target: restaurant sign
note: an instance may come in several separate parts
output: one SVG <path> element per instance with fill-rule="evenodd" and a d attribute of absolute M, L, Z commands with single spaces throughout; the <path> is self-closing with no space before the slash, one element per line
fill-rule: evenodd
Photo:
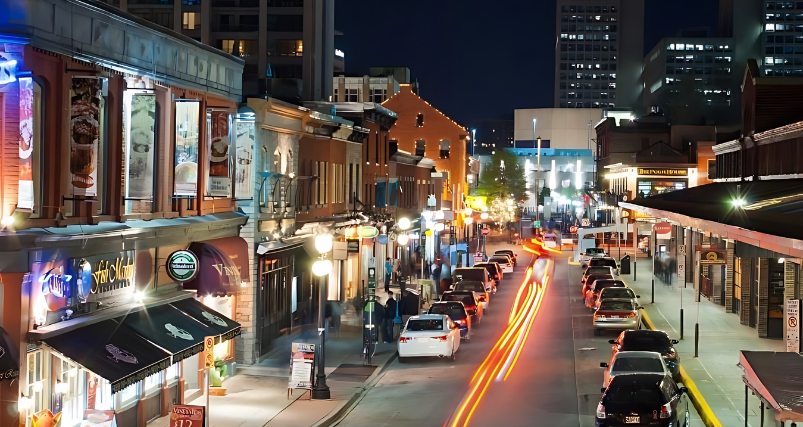
<path fill-rule="evenodd" d="M 688 176 L 688 169 L 684 168 L 638 168 L 638 175 L 659 176 L 679 176 L 683 177 Z"/>
<path fill-rule="evenodd" d="M 710 245 L 696 245 L 696 251 L 699 252 L 699 260 L 701 265 L 709 265 L 726 264 L 726 250 L 714 247 L 715 248 L 708 248 L 704 247 Z"/>
<path fill-rule="evenodd" d="M 133 291 L 135 271 L 135 250 L 129 250 L 115 253 L 72 259 L 72 269 L 73 273 L 71 279 L 74 279 L 76 292 L 79 302 L 87 302 L 90 296 L 111 293 L 118 290 Z"/>
<path fill-rule="evenodd" d="M 180 282 L 187 282 L 193 279 L 197 274 L 199 267 L 199 261 L 197 256 L 192 251 L 186 250 L 180 250 L 175 252 L 174 252 L 168 257 L 166 265 L 168 275 L 175 281 Z"/>

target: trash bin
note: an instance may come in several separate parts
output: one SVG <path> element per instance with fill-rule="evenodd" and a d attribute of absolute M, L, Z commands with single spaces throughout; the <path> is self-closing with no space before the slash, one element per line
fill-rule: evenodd
<path fill-rule="evenodd" d="M 630 255 L 626 255 L 621 259 L 620 264 L 620 275 L 630 274 L 631 273 L 630 269 L 631 265 L 631 259 Z"/>

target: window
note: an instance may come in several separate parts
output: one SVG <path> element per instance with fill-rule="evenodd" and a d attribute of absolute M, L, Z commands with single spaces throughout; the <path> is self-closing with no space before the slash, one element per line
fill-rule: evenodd
<path fill-rule="evenodd" d="M 72 425 L 76 424 L 83 419 L 84 389 L 84 381 L 85 371 L 77 366 L 63 359 L 59 358 L 56 366 L 59 370 L 56 387 L 54 391 L 54 399 L 60 399 L 62 404 L 63 421 L 65 425 Z"/>
<path fill-rule="evenodd" d="M 372 90 L 373 94 L 373 99 L 371 100 L 375 103 L 381 103 L 385 101 L 387 93 L 387 89 L 374 89 Z"/>
<path fill-rule="evenodd" d="M 420 113 L 419 113 L 416 118 L 416 126 L 419 127 L 423 127 L 424 123 L 424 115 Z"/>
<path fill-rule="evenodd" d="M 281 56 L 302 56 L 303 52 L 303 41 L 295 39 L 281 39 L 275 41 L 275 49 L 270 49 L 274 55 Z"/>
<path fill-rule="evenodd" d="M 149 376 L 144 379 L 144 392 L 147 393 L 153 390 L 157 387 L 161 385 L 161 372 L 156 373 Z"/>
<path fill-rule="evenodd" d="M 200 16 L 200 12 L 184 12 L 183 14 L 182 29 L 193 30 L 201 28 Z"/>
<path fill-rule="evenodd" d="M 303 15 L 275 15 L 269 14 L 267 17 L 267 31 L 286 32 L 303 32 Z"/>
<path fill-rule="evenodd" d="M 47 360 L 48 359 L 43 351 L 39 350 L 27 354 L 27 380 L 28 386 L 25 395 L 32 400 L 30 409 L 31 413 L 37 413 L 42 410 L 51 407 L 50 402 L 46 402 L 46 389 L 48 386 L 48 368 L 50 364 Z"/>
<path fill-rule="evenodd" d="M 425 152 L 426 144 L 424 140 L 416 140 L 415 151 L 415 155 L 418 156 L 424 157 L 425 156 Z"/>
<path fill-rule="evenodd" d="M 124 185 L 124 206 L 126 214 L 143 213 L 151 213 L 153 206 L 153 201 L 155 173 L 156 168 L 155 163 L 156 122 L 157 110 L 156 99 L 151 91 L 131 90 L 125 90 L 123 94 L 124 151 L 125 161 L 123 165 L 124 173 L 123 177 Z"/>
<path fill-rule="evenodd" d="M 440 143 L 440 158 L 443 159 L 447 159 L 449 158 L 450 146 L 450 141 L 448 140 L 441 140 Z"/>
<path fill-rule="evenodd" d="M 328 177 L 327 173 L 328 169 L 328 162 L 316 162 L 317 174 L 317 194 L 316 203 L 319 205 L 323 205 L 327 203 Z"/>
<path fill-rule="evenodd" d="M 219 40 L 219 44 L 218 48 L 223 51 L 229 54 L 233 54 L 234 52 L 234 48 L 236 41 L 234 40 Z"/>
<path fill-rule="evenodd" d="M 359 102 L 359 89 L 357 88 L 346 88 L 345 92 L 345 101 L 348 102 Z"/>

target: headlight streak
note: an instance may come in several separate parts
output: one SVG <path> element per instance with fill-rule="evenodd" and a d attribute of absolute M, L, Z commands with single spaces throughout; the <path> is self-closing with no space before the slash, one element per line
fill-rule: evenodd
<path fill-rule="evenodd" d="M 480 366 L 472 377 L 469 390 L 461 401 L 451 418 L 446 424 L 451 427 L 464 427 L 468 426 L 472 417 L 488 388 L 492 382 L 506 380 L 515 367 L 543 299 L 549 279 L 549 270 L 554 262 L 547 258 L 540 284 L 531 279 L 533 272 L 533 267 L 529 267 L 515 299 L 511 312 L 508 325 Z M 525 289 L 527 290 L 526 297 L 521 301 Z"/>

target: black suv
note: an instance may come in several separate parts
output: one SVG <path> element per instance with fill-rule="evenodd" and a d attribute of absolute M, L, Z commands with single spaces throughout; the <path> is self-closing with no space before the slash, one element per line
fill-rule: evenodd
<path fill-rule="evenodd" d="M 688 397 L 685 387 L 676 385 L 675 381 L 668 375 L 656 374 L 622 374 L 614 377 L 604 392 L 596 410 L 595 427 L 627 427 L 635 425 L 644 425 L 666 427 L 688 427 L 690 420 L 688 405 Z"/>

